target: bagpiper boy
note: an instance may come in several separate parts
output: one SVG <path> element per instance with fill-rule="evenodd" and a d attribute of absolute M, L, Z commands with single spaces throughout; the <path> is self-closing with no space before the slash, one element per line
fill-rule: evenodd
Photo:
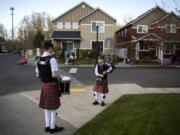
<path fill-rule="evenodd" d="M 53 44 L 50 42 L 52 41 L 46 41 L 44 44 L 44 50 L 45 50 L 42 56 L 37 59 L 36 66 L 36 70 L 37 76 L 41 79 L 42 83 L 41 89 L 41 93 L 39 105 L 40 108 L 44 109 L 45 113 L 45 132 L 55 133 L 60 131 L 63 130 L 63 127 L 59 127 L 55 126 L 55 125 L 57 110 L 60 106 L 60 91 L 58 85 L 58 79 L 60 76 L 59 70 L 58 69 L 58 65 L 56 59 L 51 56 L 51 55 L 53 51 Z"/>
<path fill-rule="evenodd" d="M 112 68 L 110 65 L 106 64 L 104 56 L 100 55 L 98 58 L 98 62 L 95 67 L 95 74 L 97 78 L 96 80 L 96 84 L 93 89 L 94 93 L 95 101 L 94 100 L 93 105 L 97 105 L 99 104 L 99 100 L 101 105 L 101 106 L 105 106 L 105 101 L 106 95 L 109 91 L 108 87 L 108 83 L 107 74 L 111 72 Z"/>

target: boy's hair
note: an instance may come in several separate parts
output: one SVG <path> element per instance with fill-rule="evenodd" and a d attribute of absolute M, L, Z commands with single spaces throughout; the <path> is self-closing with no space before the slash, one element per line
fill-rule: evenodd
<path fill-rule="evenodd" d="M 104 56 L 103 55 L 99 55 L 98 58 L 99 59 L 105 60 Z"/>
<path fill-rule="evenodd" d="M 48 49 L 53 48 L 53 44 L 52 44 L 51 40 L 47 41 L 44 41 L 44 45 L 43 46 L 45 50 L 50 50 Z"/>

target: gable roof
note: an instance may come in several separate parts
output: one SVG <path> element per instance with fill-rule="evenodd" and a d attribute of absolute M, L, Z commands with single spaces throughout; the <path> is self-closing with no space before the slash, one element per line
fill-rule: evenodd
<path fill-rule="evenodd" d="M 84 4 L 90 7 L 90 9 L 91 7 L 93 11 L 94 9 L 94 8 L 90 6 L 90 5 L 83 1 L 83 2 L 80 3 L 70 9 L 62 14 L 55 18 L 52 22 L 54 22 L 60 18 L 61 17 L 73 10 L 83 4 Z"/>
<path fill-rule="evenodd" d="M 153 33 L 148 33 L 150 34 L 145 34 L 147 35 L 136 37 L 138 36 L 134 37 L 133 35 L 132 40 L 120 43 L 116 44 L 119 46 L 120 44 L 121 46 L 124 45 L 131 43 L 135 43 L 136 42 L 145 40 L 145 41 L 149 40 L 147 41 L 160 41 L 163 39 L 157 35 Z"/>
<path fill-rule="evenodd" d="M 151 9 L 139 16 L 135 19 L 131 21 L 124 26 L 118 30 L 115 32 L 117 32 L 133 24 L 142 18 L 155 10 L 159 8 L 161 10 L 166 13 L 167 13 L 165 10 L 160 7 L 161 6 L 155 5 L 157 6 Z"/>
<path fill-rule="evenodd" d="M 137 39 L 137 41 L 148 39 L 150 36 L 151 40 L 153 37 L 153 39 L 162 40 L 162 38 L 157 35 L 153 33 L 150 33 L 146 35 L 141 37 L 142 38 Z"/>
<path fill-rule="evenodd" d="M 92 14 L 99 10 L 100 11 L 115 21 L 116 21 L 116 19 L 104 11 L 98 7 L 98 8 L 95 9 L 91 12 L 80 18 L 79 21 L 80 21 Z"/>
<path fill-rule="evenodd" d="M 150 25 L 153 25 L 160 22 L 166 18 L 171 15 L 175 15 L 176 17 L 180 19 L 180 17 L 175 14 L 174 12 L 171 12 L 161 18 L 155 22 Z"/>

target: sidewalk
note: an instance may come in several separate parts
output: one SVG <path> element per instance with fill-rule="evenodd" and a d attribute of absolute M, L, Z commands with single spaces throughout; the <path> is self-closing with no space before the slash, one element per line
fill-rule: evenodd
<path fill-rule="evenodd" d="M 128 94 L 134 94 L 153 93 L 180 93 L 180 88 L 172 89 L 174 88 L 143 88 L 138 85 L 134 84 L 112 84 L 110 85 L 109 86 L 110 91 L 107 96 L 106 103 L 107 104 L 105 107 L 97 106 L 93 106 L 92 103 L 94 99 L 92 90 L 93 86 L 85 86 L 85 91 L 81 92 L 73 92 L 72 91 L 70 95 L 63 95 L 61 98 L 61 102 L 62 106 L 58 110 L 58 117 L 64 120 L 72 125 L 77 129 L 81 127 L 94 117 L 101 112 L 115 101 L 121 97 L 122 96 Z M 38 91 L 23 92 L 20 94 L 29 99 L 37 104 L 39 103 L 40 91 L 41 90 L 36 90 Z M 75 130 L 69 131 L 70 130 L 71 129 L 67 129 L 70 133 L 68 134 L 72 134 L 76 131 Z M 62 132 L 61 135 L 66 134 L 65 132 Z M 65 129 L 67 128 L 64 124 Z"/>

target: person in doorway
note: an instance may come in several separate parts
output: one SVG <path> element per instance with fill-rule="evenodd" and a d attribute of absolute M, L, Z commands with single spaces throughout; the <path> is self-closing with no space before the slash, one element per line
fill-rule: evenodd
<path fill-rule="evenodd" d="M 95 67 L 95 74 L 97 78 L 96 79 L 96 84 L 93 89 L 94 93 L 95 101 L 94 100 L 93 105 L 98 105 L 100 102 L 101 106 L 105 106 L 105 101 L 106 95 L 109 91 L 108 86 L 108 73 L 110 73 L 112 69 L 112 67 L 107 64 L 106 63 L 104 56 L 100 55 L 98 58 L 98 62 Z"/>
<path fill-rule="evenodd" d="M 45 41 L 44 44 L 44 50 L 45 50 L 42 56 L 39 57 L 36 62 L 36 75 L 41 79 L 42 83 L 41 93 L 39 105 L 40 108 L 44 109 L 45 115 L 45 132 L 55 133 L 63 130 L 63 127 L 58 127 L 55 125 L 57 110 L 60 106 L 60 96 L 61 96 L 58 84 L 58 79 L 60 76 L 59 70 L 58 69 L 58 65 L 56 59 L 51 56 L 51 55 L 53 51 L 53 43 L 52 45 L 51 41 Z"/>

